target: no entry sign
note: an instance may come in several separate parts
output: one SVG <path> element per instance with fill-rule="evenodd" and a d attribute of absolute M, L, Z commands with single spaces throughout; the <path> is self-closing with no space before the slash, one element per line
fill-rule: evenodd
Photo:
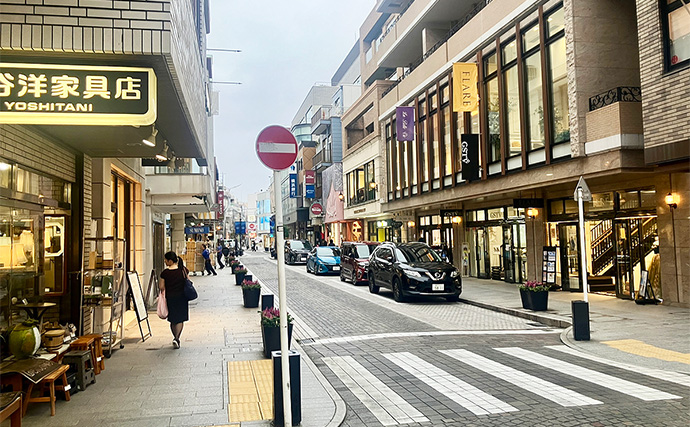
<path fill-rule="evenodd" d="M 311 205 L 311 212 L 312 214 L 317 216 L 322 214 L 323 212 L 323 208 L 321 204 L 317 202 L 316 202 Z"/>
<path fill-rule="evenodd" d="M 296 140 L 293 134 L 286 128 L 281 126 L 273 125 L 262 130 L 257 138 L 256 145 L 256 151 L 259 158 L 262 163 L 269 168 L 276 171 L 289 168 L 295 161 L 297 157 L 298 149 Z"/>

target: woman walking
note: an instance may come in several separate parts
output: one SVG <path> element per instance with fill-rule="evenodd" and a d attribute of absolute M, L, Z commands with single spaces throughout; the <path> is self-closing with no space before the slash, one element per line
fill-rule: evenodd
<path fill-rule="evenodd" d="M 184 288 L 188 275 L 188 271 L 183 262 L 173 251 L 165 253 L 165 263 L 167 267 L 161 274 L 159 282 L 159 288 L 161 292 L 165 291 L 165 296 L 169 313 L 167 319 L 170 323 L 170 326 L 173 337 L 172 346 L 177 349 L 180 348 L 180 336 L 182 332 L 185 321 L 188 321 L 188 301 L 184 294 Z"/>

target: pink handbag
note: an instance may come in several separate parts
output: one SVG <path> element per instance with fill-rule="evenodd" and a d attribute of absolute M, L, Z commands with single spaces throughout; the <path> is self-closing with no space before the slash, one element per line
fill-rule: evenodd
<path fill-rule="evenodd" d="M 162 291 L 159 296 L 158 301 L 157 308 L 157 312 L 158 316 L 162 319 L 167 319 L 169 313 L 168 311 L 167 302 L 165 296 L 165 291 Z"/>

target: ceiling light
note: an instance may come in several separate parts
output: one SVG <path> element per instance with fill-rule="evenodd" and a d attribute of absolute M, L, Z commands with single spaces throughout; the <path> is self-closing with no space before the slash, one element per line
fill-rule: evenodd
<path fill-rule="evenodd" d="M 167 161 L 169 160 L 168 155 L 168 148 L 167 144 L 166 144 L 163 149 L 160 153 L 156 154 L 155 158 L 159 161 L 162 162 Z"/>
<path fill-rule="evenodd" d="M 142 139 L 142 143 L 146 145 L 151 147 L 155 147 L 156 145 L 156 136 L 158 132 L 158 130 L 154 127 L 152 127 L 152 132 L 150 136 L 144 139 Z"/>

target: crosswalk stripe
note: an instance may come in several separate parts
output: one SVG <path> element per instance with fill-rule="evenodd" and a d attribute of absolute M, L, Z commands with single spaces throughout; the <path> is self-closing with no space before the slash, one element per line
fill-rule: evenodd
<path fill-rule="evenodd" d="M 674 399 L 681 399 L 682 397 L 678 396 L 625 380 L 576 365 L 570 363 L 517 347 L 509 347 L 507 348 L 495 348 L 499 351 L 546 368 L 587 381 L 612 390 L 647 401 Z"/>
<path fill-rule="evenodd" d="M 601 404 L 602 402 L 591 398 L 553 383 L 523 372 L 463 349 L 458 349 L 454 350 L 442 350 L 441 353 L 445 354 L 484 372 L 552 401 L 562 406 L 568 407 Z"/>
<path fill-rule="evenodd" d="M 635 366 L 617 362 L 610 361 L 599 357 L 580 352 L 579 352 L 564 345 L 556 345 L 552 346 L 544 346 L 547 348 L 578 357 L 630 371 L 681 385 L 688 387 L 690 387 L 690 376 L 685 374 L 669 371 L 665 371 L 657 369 L 649 368 L 642 366 Z"/>
<path fill-rule="evenodd" d="M 360 364 L 351 355 L 341 357 L 324 357 L 323 360 L 329 367 L 348 388 L 369 410 L 383 425 L 391 425 L 428 422 L 429 421 L 425 416 L 392 390 Z"/>
<path fill-rule="evenodd" d="M 476 415 L 493 414 L 518 411 L 516 408 L 496 398 L 461 380 L 408 352 L 403 352 L 382 355 L 404 370 Z"/>

